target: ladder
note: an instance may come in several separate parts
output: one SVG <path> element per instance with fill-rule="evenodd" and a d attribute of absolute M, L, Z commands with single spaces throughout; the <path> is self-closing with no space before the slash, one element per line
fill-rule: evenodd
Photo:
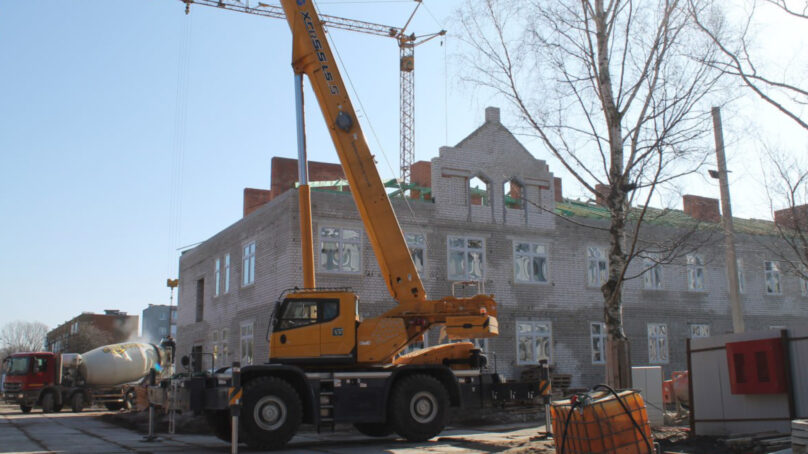
<path fill-rule="evenodd" d="M 335 430 L 334 409 L 334 378 L 328 378 L 320 381 L 318 400 L 319 398 L 319 409 L 316 426 L 317 428 L 317 432 L 320 433 L 322 429 L 327 428 L 332 432 Z"/>

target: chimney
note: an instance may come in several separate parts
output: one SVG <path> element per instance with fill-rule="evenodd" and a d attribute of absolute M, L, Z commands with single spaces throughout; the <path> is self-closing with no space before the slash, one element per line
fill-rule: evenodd
<path fill-rule="evenodd" d="M 800 230 L 808 230 L 808 204 L 796 206 L 792 208 L 788 208 L 780 210 L 774 212 L 774 222 L 778 225 L 790 229 L 795 229 L 799 224 Z"/>
<path fill-rule="evenodd" d="M 496 107 L 487 107 L 485 110 L 485 121 L 494 123 L 499 124 L 500 122 L 500 109 Z"/>
<path fill-rule="evenodd" d="M 558 177 L 554 177 L 554 182 L 553 180 L 554 188 L 554 196 L 555 202 L 563 202 L 562 184 L 562 180 Z"/>
<path fill-rule="evenodd" d="M 419 161 L 414 163 L 411 168 L 411 182 L 419 186 L 424 187 L 431 188 L 431 161 Z M 420 191 L 414 189 L 410 191 L 410 198 L 420 198 L 421 196 Z M 432 197 L 426 194 L 425 199 L 428 200 Z"/>
<path fill-rule="evenodd" d="M 683 195 L 683 209 L 685 214 L 699 221 L 714 222 L 720 222 L 721 218 L 718 199 L 691 195 Z"/>
<path fill-rule="evenodd" d="M 272 200 L 272 191 L 252 188 L 245 188 L 243 198 L 243 217 L 247 216 L 265 204 Z"/>
<path fill-rule="evenodd" d="M 598 184 L 595 186 L 596 194 L 596 204 L 600 206 L 606 207 L 607 205 L 606 200 L 610 191 L 610 186 L 603 184 Z"/>

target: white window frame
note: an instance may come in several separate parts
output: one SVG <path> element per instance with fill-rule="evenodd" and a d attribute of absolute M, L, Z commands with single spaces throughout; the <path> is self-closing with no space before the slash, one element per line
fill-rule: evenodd
<path fill-rule="evenodd" d="M 213 364 L 215 368 L 218 363 L 219 355 L 219 331 L 215 329 L 211 331 L 211 350 L 213 357 Z"/>
<path fill-rule="evenodd" d="M 248 321 L 244 321 L 240 323 L 239 352 L 242 366 L 254 363 L 255 358 L 254 325 L 253 319 Z M 248 348 L 250 356 L 248 356 L 245 351 L 245 346 L 250 347 Z M 245 328 L 249 328 L 249 332 L 245 333 Z"/>
<path fill-rule="evenodd" d="M 449 281 L 482 281 L 485 279 L 486 259 L 486 242 L 485 238 L 477 236 L 453 235 L 447 235 L 447 276 Z M 468 254 L 472 252 L 477 252 L 481 253 L 480 266 L 480 276 L 475 279 L 470 277 L 469 272 L 469 258 Z M 463 275 L 455 274 L 451 274 L 451 257 L 453 252 L 463 252 L 464 263 Z M 460 247 L 452 247 L 452 239 L 457 240 L 463 239 L 464 246 Z M 469 247 L 469 241 L 480 241 L 482 247 L 478 248 Z"/>
<path fill-rule="evenodd" d="M 230 255 L 228 252 L 224 257 L 224 294 L 228 293 L 230 289 Z"/>
<path fill-rule="evenodd" d="M 219 363 L 225 366 L 229 365 L 228 361 L 229 359 L 229 337 L 228 339 L 229 332 L 228 328 L 222 328 L 220 332 L 221 351 L 221 355 L 222 361 Z"/>
<path fill-rule="evenodd" d="M 691 339 L 698 338 L 710 337 L 711 333 L 710 332 L 710 328 L 711 328 L 710 324 L 702 323 L 690 323 L 689 326 L 689 336 Z"/>
<path fill-rule="evenodd" d="M 215 260 L 214 269 L 214 276 L 215 284 L 214 293 L 214 297 L 220 296 L 220 289 L 221 267 L 221 259 L 217 257 Z"/>
<path fill-rule="evenodd" d="M 669 354 L 669 331 L 666 323 L 647 323 L 648 343 L 649 364 L 668 364 L 670 359 Z M 654 358 L 652 354 L 652 345 L 656 346 L 655 350 L 657 353 L 657 358 Z M 664 332 L 660 333 L 658 328 L 662 328 Z"/>
<path fill-rule="evenodd" d="M 548 364 L 552 364 L 553 360 L 553 338 L 552 323 L 549 321 L 517 320 L 516 325 L 515 342 L 517 365 L 538 365 L 540 360 L 546 358 L 539 358 L 535 348 L 535 343 L 537 338 L 547 338 L 547 356 Z M 530 338 L 534 357 L 532 360 L 522 360 L 520 354 L 519 348 L 521 339 L 526 337 Z M 519 328 L 520 324 L 531 324 L 531 333 L 520 333 Z M 538 333 L 536 327 L 541 325 L 545 325 L 548 332 L 547 336 Z"/>
<path fill-rule="evenodd" d="M 242 286 L 244 287 L 254 284 L 255 276 L 256 242 L 252 241 L 245 244 L 242 249 Z"/>
<path fill-rule="evenodd" d="M 744 274 L 743 263 L 743 259 L 739 257 L 736 261 L 738 284 L 740 294 L 746 294 L 746 283 Z"/>
<path fill-rule="evenodd" d="M 514 240 L 512 245 L 513 259 L 513 275 L 514 283 L 525 284 L 530 284 L 545 285 L 549 284 L 549 254 L 547 245 L 543 242 L 531 241 Z M 533 259 L 539 258 L 544 260 L 543 273 L 544 280 L 533 280 Z M 517 270 L 517 259 L 528 259 L 527 268 L 530 275 L 527 280 L 520 279 Z M 520 245 L 527 245 L 528 251 L 525 252 L 516 251 Z M 541 252 L 534 252 L 534 250 L 541 250 Z"/>
<path fill-rule="evenodd" d="M 412 232 L 411 233 L 405 232 L 405 239 L 414 264 L 420 276 L 423 278 L 425 274 L 427 260 L 426 249 L 426 233 Z M 420 270 L 415 259 L 415 251 L 421 249 L 421 257 L 422 261 Z M 417 237 L 422 237 L 422 243 L 418 243 Z"/>
<path fill-rule="evenodd" d="M 688 254 L 686 257 L 686 264 L 688 287 L 689 291 L 701 292 L 705 291 L 705 284 L 706 270 L 704 264 L 704 257 L 700 254 Z"/>
<path fill-rule="evenodd" d="M 766 295 L 782 295 L 782 274 L 779 261 L 764 261 L 764 290 Z M 775 282 L 776 288 L 770 287 L 770 278 Z"/>
<path fill-rule="evenodd" d="M 606 360 L 605 356 L 606 350 L 606 344 L 607 336 L 605 322 L 590 322 L 589 325 L 590 341 L 591 363 L 594 364 L 605 364 Z M 600 340 L 598 349 L 595 348 L 595 341 Z M 596 333 L 594 329 L 595 325 L 599 327 L 599 333 Z M 596 359 L 599 355 L 600 359 Z"/>
<path fill-rule="evenodd" d="M 320 271 L 325 273 L 348 274 L 356 275 L 362 272 L 363 265 L 362 254 L 363 231 L 359 228 L 347 226 L 329 225 L 323 225 L 318 227 L 318 233 L 320 250 L 323 251 L 323 241 L 336 242 L 339 255 L 336 269 L 329 269 L 324 267 L 322 263 L 322 259 L 318 254 L 317 261 L 317 266 Z M 346 244 L 351 245 L 356 245 L 358 253 L 358 263 L 357 270 L 343 270 L 342 258 Z M 323 234 L 323 229 L 334 229 L 338 231 L 339 235 L 337 239 L 329 238 L 326 240 Z M 354 239 L 344 239 L 344 232 L 345 230 L 356 232 L 358 237 Z"/>
<path fill-rule="evenodd" d="M 646 269 L 643 275 L 643 285 L 645 290 L 662 290 L 663 288 L 664 278 L 662 266 L 659 262 L 657 257 L 647 257 L 643 259 L 643 265 Z"/>
<path fill-rule="evenodd" d="M 599 288 L 608 280 L 608 250 L 605 246 L 590 245 L 585 249 L 586 259 L 586 278 L 587 286 Z M 593 273 L 592 268 L 593 264 L 597 270 L 599 282 L 595 282 L 596 277 Z M 591 252 L 596 250 L 600 252 L 601 258 L 592 255 Z M 603 268 L 601 268 L 601 264 L 603 264 Z"/>

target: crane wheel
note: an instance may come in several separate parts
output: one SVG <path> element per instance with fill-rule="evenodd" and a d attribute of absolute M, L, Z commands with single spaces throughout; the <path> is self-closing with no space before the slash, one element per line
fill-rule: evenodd
<path fill-rule="evenodd" d="M 412 442 L 419 442 L 427 440 L 437 435 L 445 428 L 448 416 L 449 398 L 445 388 L 436 378 L 426 375 L 413 375 L 404 378 L 395 385 L 391 398 L 388 416 L 396 433 Z"/>
<path fill-rule="evenodd" d="M 364 435 L 372 437 L 384 437 L 389 435 L 393 433 L 394 431 L 392 427 L 389 423 L 355 423 L 354 426 L 357 430 Z"/>
<path fill-rule="evenodd" d="M 230 411 L 226 410 L 218 410 L 214 411 L 206 411 L 204 416 L 209 427 L 215 436 L 223 441 L 230 442 L 232 438 Z"/>
<path fill-rule="evenodd" d="M 46 392 L 42 397 L 41 402 L 41 406 L 43 413 L 53 413 L 55 409 L 56 404 L 55 403 L 55 395 L 51 392 Z"/>
<path fill-rule="evenodd" d="M 242 419 L 245 436 L 245 441 L 251 448 L 264 449 L 278 449 L 284 446 L 296 433 L 301 423 L 302 417 L 302 403 L 297 391 L 285 380 L 275 377 L 261 377 L 251 381 L 244 386 Z"/>

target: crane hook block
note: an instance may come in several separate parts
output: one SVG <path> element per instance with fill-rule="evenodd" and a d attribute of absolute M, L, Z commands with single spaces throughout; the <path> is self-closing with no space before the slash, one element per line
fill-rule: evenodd
<path fill-rule="evenodd" d="M 335 122 L 337 127 L 345 132 L 349 132 L 352 127 L 354 122 L 350 115 L 342 111 L 341 110 L 338 114 Z"/>

